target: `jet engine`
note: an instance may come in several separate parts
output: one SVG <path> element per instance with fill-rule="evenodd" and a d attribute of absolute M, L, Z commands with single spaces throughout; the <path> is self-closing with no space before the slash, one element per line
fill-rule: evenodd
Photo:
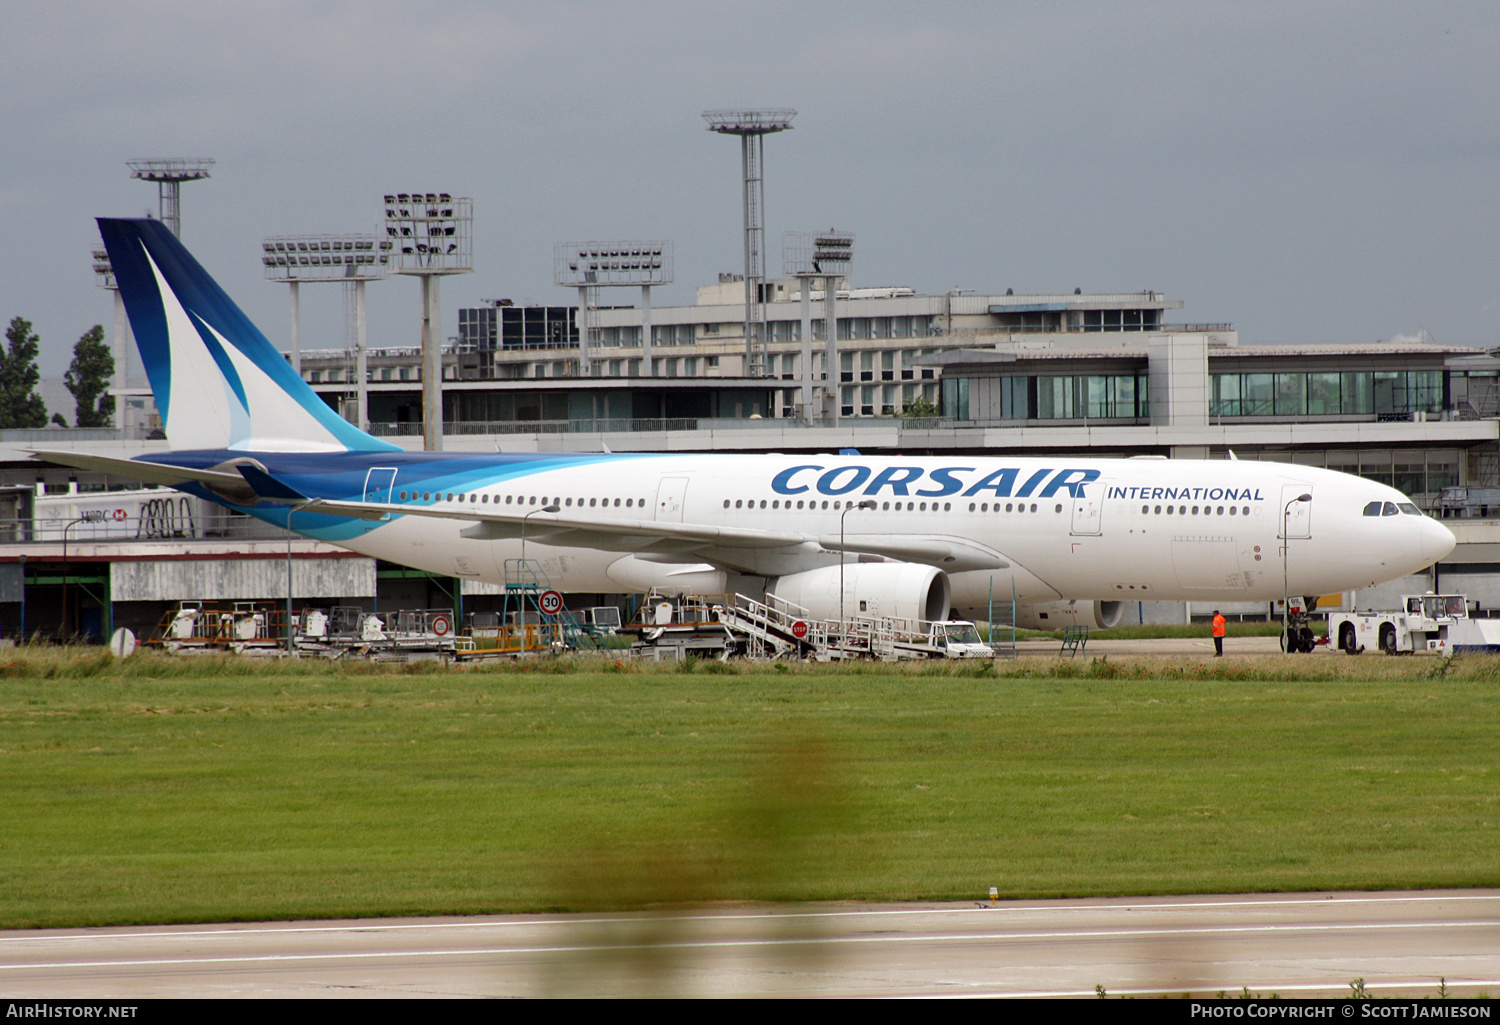
<path fill-rule="evenodd" d="M 951 587 L 947 575 L 934 567 L 910 563 L 851 563 L 842 567 L 832 566 L 785 575 L 770 582 L 769 591 L 784 600 L 806 608 L 811 618 L 838 619 L 840 615 L 840 582 L 842 573 L 843 591 L 842 612 L 847 619 L 878 616 L 935 621 L 947 620 L 950 611 Z"/>
<path fill-rule="evenodd" d="M 1047 603 L 1018 605 L 1016 611 L 1016 626 L 1027 629 L 1050 630 L 1067 626 L 1086 625 L 1102 629 L 1106 629 L 1119 625 L 1123 617 L 1124 603 L 1120 601 L 1069 600 Z"/>

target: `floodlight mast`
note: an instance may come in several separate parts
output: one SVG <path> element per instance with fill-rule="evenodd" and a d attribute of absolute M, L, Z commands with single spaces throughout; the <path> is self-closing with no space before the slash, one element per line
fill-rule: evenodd
<path fill-rule="evenodd" d="M 159 218 L 175 236 L 180 237 L 181 220 L 180 209 L 180 185 L 184 182 L 210 178 L 209 170 L 216 162 L 210 158 L 152 158 L 130 160 L 126 162 L 132 171 L 132 178 L 157 182 L 159 194 Z"/>
<path fill-rule="evenodd" d="M 651 309 L 650 290 L 652 285 L 672 284 L 674 246 L 671 240 L 556 243 L 554 247 L 554 281 L 558 286 L 578 288 L 579 304 L 577 323 L 579 334 L 578 377 L 595 376 L 591 345 L 592 325 L 590 296 L 602 287 L 640 286 L 642 296 L 642 376 L 653 377 Z"/>
<path fill-rule="evenodd" d="M 272 236 L 264 239 L 262 260 L 267 280 L 289 284 L 291 321 L 290 342 L 290 362 L 300 376 L 300 283 L 305 282 L 342 282 L 345 290 L 346 349 L 352 350 L 355 359 L 354 378 L 356 385 L 356 425 L 362 430 L 368 430 L 365 285 L 368 281 L 385 279 L 390 272 L 395 244 L 389 239 L 370 234 Z"/>
<path fill-rule="evenodd" d="M 472 198 L 453 197 L 448 193 L 415 192 L 385 194 L 384 203 L 387 236 L 395 245 L 394 272 L 421 278 L 422 312 L 423 437 L 425 451 L 440 451 L 443 444 L 442 372 L 442 345 L 436 333 L 441 330 L 438 278 L 443 275 L 472 272 Z"/>
<path fill-rule="evenodd" d="M 737 109 L 704 111 L 703 116 L 712 132 L 740 136 L 742 145 L 743 201 L 744 207 L 745 309 L 744 328 L 746 351 L 746 377 L 770 376 L 763 290 L 765 277 L 764 236 L 763 141 L 765 135 L 792 129 L 791 121 L 797 113 L 793 108 L 777 109 Z"/>
<path fill-rule="evenodd" d="M 123 403 L 118 393 L 128 384 L 125 360 L 127 351 L 125 342 L 128 322 L 125 308 L 107 251 L 100 242 L 100 246 L 91 251 L 97 286 L 113 293 L 114 327 L 112 338 L 112 352 L 114 363 L 114 371 L 109 394 L 116 396 L 115 422 L 117 427 L 123 425 Z"/>
<path fill-rule="evenodd" d="M 831 230 L 824 232 L 788 231 L 783 234 L 783 272 L 799 279 L 801 296 L 802 415 L 805 420 L 820 418 L 827 421 L 838 421 L 840 410 L 838 391 L 840 385 L 837 334 L 836 294 L 840 279 L 847 279 L 852 267 L 854 233 Z M 821 404 L 815 397 L 817 376 L 812 372 L 811 285 L 818 277 L 824 280 L 826 308 L 824 368 Z"/>

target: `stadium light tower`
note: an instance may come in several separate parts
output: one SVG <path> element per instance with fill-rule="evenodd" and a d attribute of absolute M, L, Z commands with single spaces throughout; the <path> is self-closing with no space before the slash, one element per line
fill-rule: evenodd
<path fill-rule="evenodd" d="M 267 280 L 288 283 L 290 290 L 290 362 L 300 376 L 301 370 L 300 321 L 300 282 L 342 282 L 346 293 L 346 347 L 353 350 L 355 360 L 354 377 L 356 384 L 356 425 L 362 430 L 368 430 L 365 285 L 368 281 L 384 279 L 389 274 L 394 242 L 371 234 L 359 235 L 315 235 L 266 237 L 263 242 L 263 263 Z"/>
<path fill-rule="evenodd" d="M 840 382 L 837 337 L 836 293 L 840 280 L 848 278 L 852 265 L 854 233 L 831 230 L 824 232 L 788 231 L 783 234 L 783 272 L 799 279 L 801 296 L 802 414 L 805 420 L 817 416 L 827 420 L 838 420 L 840 408 L 838 393 Z M 824 280 L 826 308 L 824 372 L 820 404 L 815 395 L 817 377 L 812 373 L 811 285 L 818 277 Z"/>
<path fill-rule="evenodd" d="M 394 244 L 394 272 L 418 277 L 421 281 L 422 307 L 422 330 L 423 424 L 424 450 L 441 451 L 443 439 L 441 322 L 438 281 L 439 276 L 472 272 L 472 198 L 453 198 L 449 193 L 405 192 L 384 195 L 387 240 Z"/>
<path fill-rule="evenodd" d="M 129 160 L 126 165 L 132 169 L 132 178 L 158 183 L 160 219 L 174 235 L 180 237 L 181 222 L 180 201 L 180 185 L 184 182 L 210 178 L 209 170 L 216 162 L 211 158 L 153 158 Z"/>
<path fill-rule="evenodd" d="M 765 276 L 764 241 L 763 139 L 765 135 L 792 129 L 791 122 L 797 112 L 792 109 L 734 109 L 704 111 L 703 116 L 712 132 L 740 136 L 742 148 L 745 278 L 745 313 L 746 375 L 750 377 L 768 376 L 770 372 L 763 290 Z"/>
<path fill-rule="evenodd" d="M 114 363 L 114 372 L 108 393 L 115 397 L 114 425 L 118 428 L 124 427 L 125 401 L 121 392 L 128 386 L 127 360 L 128 353 L 126 344 L 128 321 L 125 308 L 107 251 L 101 244 L 91 252 L 97 287 L 111 291 L 113 300 L 114 322 L 111 347 Z"/>
<path fill-rule="evenodd" d="M 601 287 L 640 286 L 642 298 L 642 377 L 655 376 L 652 368 L 651 309 L 650 290 L 653 285 L 671 284 L 673 280 L 673 243 L 669 240 L 637 241 L 556 243 L 554 249 L 554 277 L 556 285 L 579 288 L 579 377 L 594 376 L 591 350 L 590 293 Z"/>

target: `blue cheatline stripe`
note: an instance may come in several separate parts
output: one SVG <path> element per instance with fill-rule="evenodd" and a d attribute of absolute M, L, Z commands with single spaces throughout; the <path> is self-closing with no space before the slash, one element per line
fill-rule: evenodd
<path fill-rule="evenodd" d="M 284 498 L 307 497 L 361 501 L 370 469 L 396 469 L 394 491 L 417 489 L 439 494 L 452 490 L 468 490 L 531 477 L 548 471 L 662 458 L 659 454 L 489 454 L 398 452 L 255 454 Z M 389 522 L 323 514 L 299 513 L 293 517 L 292 528 L 297 533 L 332 542 L 356 538 Z M 142 461 L 200 469 L 214 467 L 247 454 L 235 451 L 219 449 L 149 454 L 139 457 Z M 179 489 L 281 526 L 286 526 L 289 506 L 284 502 L 261 502 L 249 507 L 231 504 L 197 484 L 183 484 Z M 247 477 L 267 477 L 252 470 L 240 472 Z M 436 499 L 409 502 L 414 505 L 432 505 Z"/>

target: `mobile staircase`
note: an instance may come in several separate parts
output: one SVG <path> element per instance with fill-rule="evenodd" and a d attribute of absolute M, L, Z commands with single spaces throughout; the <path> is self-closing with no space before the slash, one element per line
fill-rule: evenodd
<path fill-rule="evenodd" d="M 830 661 L 829 647 L 830 623 L 811 616 L 805 608 L 770 594 L 762 601 L 740 594 L 734 594 L 724 603 L 714 607 L 719 621 L 740 640 L 740 653 L 751 657 L 772 658 L 813 658 L 820 661 Z"/>
<path fill-rule="evenodd" d="M 859 617 L 845 622 L 816 618 L 806 608 L 768 593 L 763 601 L 743 594 L 704 596 L 667 596 L 649 593 L 634 619 L 620 631 L 633 637 L 632 653 L 644 657 L 670 661 L 687 657 L 832 660 L 854 658 L 872 658 L 890 662 L 920 658 L 993 658 L 993 649 L 983 642 L 973 624 L 966 621 L 931 622 L 890 617 Z"/>
<path fill-rule="evenodd" d="M 504 566 L 505 588 L 500 616 L 483 613 L 472 615 L 454 655 L 458 661 L 555 653 L 584 646 L 579 640 L 586 634 L 577 618 L 570 614 L 537 559 L 506 559 Z"/>

